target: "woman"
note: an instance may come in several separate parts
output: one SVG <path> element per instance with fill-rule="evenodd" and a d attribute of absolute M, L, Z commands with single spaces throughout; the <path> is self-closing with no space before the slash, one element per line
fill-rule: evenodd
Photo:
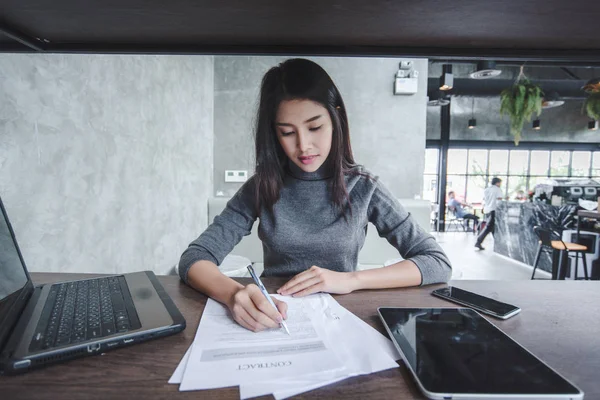
<path fill-rule="evenodd" d="M 447 281 L 451 273 L 450 263 L 435 239 L 420 228 L 413 219 L 382 184 L 364 168 L 355 163 L 351 149 L 346 111 L 339 91 L 327 73 L 315 63 L 304 59 L 291 59 L 268 71 L 262 81 L 255 137 L 256 172 L 240 189 L 210 226 L 183 253 L 179 266 L 180 277 L 192 287 L 226 305 L 239 324 L 254 331 L 278 327 L 281 319 L 286 317 L 286 303 L 274 299 L 278 311 L 271 307 L 255 284 L 245 286 L 221 274 L 217 266 L 242 238 L 250 233 L 255 219 L 260 218 L 258 233 L 263 243 L 265 271 L 263 275 L 293 277 L 276 291 L 283 295 L 303 296 L 317 292 L 348 293 L 356 290 L 413 286 Z M 396 247 L 405 260 L 383 268 L 356 272 L 358 253 L 364 242 L 368 222 L 373 222 L 380 235 Z"/>

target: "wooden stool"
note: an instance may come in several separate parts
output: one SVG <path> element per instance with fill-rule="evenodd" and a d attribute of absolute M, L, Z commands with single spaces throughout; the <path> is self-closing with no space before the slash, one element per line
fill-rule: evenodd
<path fill-rule="evenodd" d="M 578 278 L 578 266 L 579 256 L 581 255 L 584 267 L 584 272 L 585 280 L 589 280 L 587 266 L 587 262 L 585 254 L 587 251 L 587 246 L 576 243 L 566 242 L 555 240 L 551 241 L 552 247 L 554 249 L 561 251 L 561 259 L 559 262 L 559 271 L 562 264 L 562 257 L 565 252 L 568 258 L 570 253 L 574 253 L 575 257 L 575 268 L 574 279 L 577 280 Z"/>
<path fill-rule="evenodd" d="M 583 262 L 585 279 L 588 280 L 587 261 L 585 255 L 587 248 L 585 245 L 567 242 L 560 240 L 560 235 L 548 229 L 537 226 L 533 229 L 539 239 L 539 246 L 534 263 L 534 267 L 531 279 L 533 280 L 539 261 L 542 252 L 551 252 L 554 250 L 558 250 L 560 254 L 557 271 L 557 279 L 560 279 L 560 275 L 563 259 L 563 255 L 573 253 L 575 254 L 575 274 L 574 279 L 578 280 L 578 263 L 579 257 L 581 254 Z M 558 240 L 553 240 L 552 236 L 558 237 Z"/>

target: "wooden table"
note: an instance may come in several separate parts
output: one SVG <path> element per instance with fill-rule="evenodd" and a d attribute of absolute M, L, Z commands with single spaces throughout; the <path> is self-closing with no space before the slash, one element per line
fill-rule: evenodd
<path fill-rule="evenodd" d="M 180 334 L 105 353 L 104 355 L 88 357 L 34 371 L 20 376 L 0 377 L 0 398 L 5 399 L 145 399 L 190 399 L 194 398 L 237 399 L 239 395 L 237 387 L 199 392 L 178 392 L 178 385 L 169 385 L 167 381 L 192 341 L 207 298 L 181 283 L 177 276 L 163 276 L 159 279 L 187 320 L 187 328 Z M 520 314 L 506 321 L 488 319 L 493 323 L 582 389 L 586 394 L 585 399 L 600 399 L 600 281 L 459 281 L 450 284 L 520 306 L 523 310 Z M 405 367 L 401 367 L 366 376 L 356 377 L 303 394 L 299 398 L 404 399 L 424 399 Z M 375 313 L 378 306 L 435 307 L 447 307 L 453 305 L 430 295 L 431 290 L 445 285 L 433 285 L 420 288 L 368 291 L 362 291 L 335 297 L 340 304 L 384 334 L 384 329 Z M 33 273 L 32 277 L 35 283 L 46 283 L 88 277 L 92 275 Z M 264 283 L 270 291 L 277 288 L 283 283 L 283 279 L 265 278 Z M 249 279 L 239 279 L 246 284 Z"/>

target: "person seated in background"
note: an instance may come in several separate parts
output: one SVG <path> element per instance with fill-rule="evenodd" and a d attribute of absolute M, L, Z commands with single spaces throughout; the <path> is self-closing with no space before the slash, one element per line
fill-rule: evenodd
<path fill-rule="evenodd" d="M 449 199 L 448 203 L 449 209 L 454 211 L 456 218 L 462 218 L 465 222 L 467 230 L 469 230 L 469 220 L 474 220 L 473 230 L 477 230 L 476 229 L 479 223 L 479 217 L 471 213 L 466 212 L 463 207 L 465 206 L 469 206 L 468 204 L 460 201 L 455 198 L 455 192 L 451 190 L 448 194 Z"/>

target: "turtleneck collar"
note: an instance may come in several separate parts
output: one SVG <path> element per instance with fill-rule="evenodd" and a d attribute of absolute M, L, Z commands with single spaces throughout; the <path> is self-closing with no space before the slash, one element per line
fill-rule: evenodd
<path fill-rule="evenodd" d="M 303 170 L 293 162 L 290 160 L 288 160 L 286 171 L 288 174 L 297 179 L 303 180 L 314 181 L 328 179 L 334 176 L 328 167 L 328 161 L 324 162 L 316 171 L 312 172 L 307 172 Z"/>

